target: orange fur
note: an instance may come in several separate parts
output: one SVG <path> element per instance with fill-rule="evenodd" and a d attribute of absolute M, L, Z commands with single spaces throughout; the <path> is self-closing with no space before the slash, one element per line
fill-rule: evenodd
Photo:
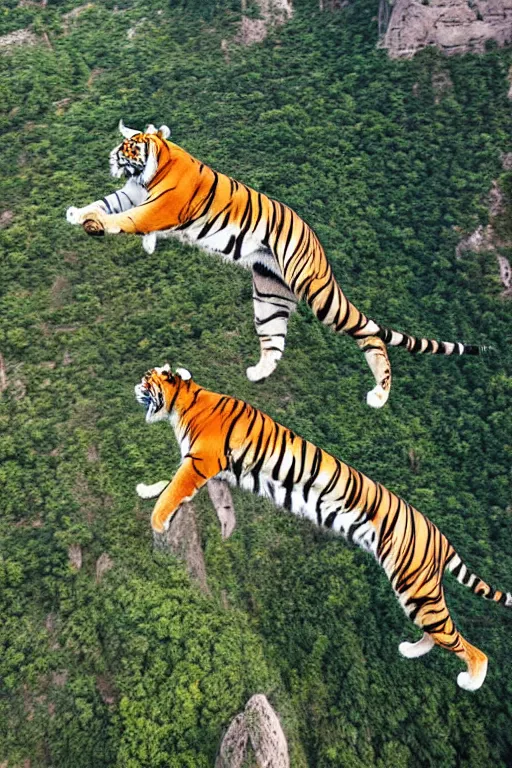
<path fill-rule="evenodd" d="M 151 370 L 136 389 L 137 400 L 146 405 L 148 422 L 170 418 L 182 451 L 182 464 L 156 503 L 151 520 L 154 531 L 163 532 L 181 503 L 190 499 L 212 477 L 218 477 L 270 498 L 276 503 L 344 536 L 373 554 L 384 569 L 405 612 L 438 645 L 452 651 L 467 664 L 468 670 L 458 678 L 461 686 L 473 690 L 482 685 L 487 665 L 487 656 L 467 642 L 455 628 L 446 605 L 442 584 L 445 569 L 452 571 L 459 581 L 488 599 L 512 605 L 512 596 L 496 590 L 468 571 L 453 547 L 433 523 L 399 497 L 353 468 L 298 436 L 246 402 L 206 390 L 191 380 L 165 368 Z M 432 645 L 424 641 L 420 649 L 403 647 L 404 656 L 422 655 Z"/>
<path fill-rule="evenodd" d="M 288 319 L 298 300 L 306 300 L 319 320 L 338 333 L 345 333 L 357 340 L 375 377 L 376 387 L 368 393 L 367 402 L 374 407 L 381 407 L 388 400 L 392 375 L 386 346 L 402 346 L 412 352 L 430 352 L 436 354 L 479 354 L 479 347 L 455 342 L 439 342 L 387 329 L 368 317 L 350 302 L 338 284 L 322 247 L 314 231 L 289 207 L 205 165 L 150 126 L 144 134 L 121 128 L 129 137 L 110 154 L 114 175 L 128 175 L 131 188 L 120 190 L 117 204 L 115 194 L 82 209 L 68 209 L 68 222 L 82 223 L 90 234 L 126 232 L 145 235 L 145 247 L 150 253 L 155 248 L 157 234 L 177 236 L 253 270 L 255 322 L 261 348 L 260 362 L 247 370 L 248 377 L 255 381 L 272 374 L 284 350 Z M 130 208 L 126 200 L 133 198 L 133 204 Z"/>

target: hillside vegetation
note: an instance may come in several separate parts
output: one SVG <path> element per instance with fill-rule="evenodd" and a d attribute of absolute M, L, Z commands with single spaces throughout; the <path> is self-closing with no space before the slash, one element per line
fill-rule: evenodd
<path fill-rule="evenodd" d="M 42 43 L 1 53 L 0 68 L 3 198 L 0 207 L 0 764 L 61 768 L 212 768 L 223 732 L 253 694 L 264 693 L 278 713 L 287 737 L 292 768 L 503 768 L 512 764 L 512 613 L 473 595 L 446 575 L 448 602 L 463 634 L 490 656 L 485 686 L 473 695 L 457 688 L 458 659 L 438 650 L 415 662 L 399 657 L 398 642 L 419 637 L 399 607 L 383 572 L 367 555 L 250 495 L 236 491 L 237 529 L 225 542 L 206 491 L 196 499 L 210 595 L 202 594 L 178 559 L 153 551 L 149 520 L 151 506 L 136 499 L 135 484 L 169 478 L 179 458 L 169 425 L 146 426 L 132 389 L 147 368 L 167 362 L 188 367 L 202 385 L 246 399 L 308 439 L 339 456 L 413 503 L 443 530 L 472 569 L 491 584 L 512 591 L 511 406 L 511 304 L 502 294 L 495 254 L 466 252 L 456 260 L 456 242 L 488 220 L 487 193 L 502 171 L 500 153 L 511 151 L 507 76 L 512 60 L 510 49 L 449 59 L 429 50 L 408 62 L 392 62 L 377 47 L 376 0 L 356 0 L 342 11 L 320 13 L 314 0 L 298 0 L 293 19 L 254 47 L 236 46 L 238 2 L 135 0 L 97 2 L 70 18 L 74 3 L 52 1 L 44 8 L 7 1 L 0 12 L 1 35 L 31 24 Z M 115 128 L 120 117 L 131 127 L 168 123 L 174 140 L 201 160 L 290 205 L 315 228 L 347 295 L 362 310 L 387 326 L 438 339 L 493 344 L 498 352 L 482 358 L 444 359 L 391 350 L 394 382 L 389 404 L 379 412 L 365 406 L 365 393 L 374 383 L 354 341 L 328 332 L 303 305 L 291 320 L 286 353 L 273 377 L 257 387 L 244 376 L 260 354 L 253 326 L 250 274 L 169 240 L 148 257 L 137 237 L 90 238 L 64 221 L 66 207 L 85 204 L 116 188 L 108 172 L 108 153 L 120 140 Z M 97 560 L 106 552 L 113 567 L 97 578 Z"/>

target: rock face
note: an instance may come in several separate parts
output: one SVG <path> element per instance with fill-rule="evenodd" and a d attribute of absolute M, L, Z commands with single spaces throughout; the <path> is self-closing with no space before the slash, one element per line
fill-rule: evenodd
<path fill-rule="evenodd" d="M 492 226 L 490 224 L 485 227 L 481 225 L 472 233 L 461 240 L 456 247 L 456 257 L 460 259 L 465 251 L 471 251 L 477 253 L 495 250 L 495 238 Z"/>
<path fill-rule="evenodd" d="M 163 551 L 170 551 L 185 562 L 190 576 L 198 582 L 200 589 L 208 595 L 209 591 L 207 583 L 206 570 L 203 553 L 200 542 L 195 510 L 191 503 L 183 503 L 175 514 L 168 531 L 162 534 L 154 534 L 154 543 L 155 549 Z"/>
<path fill-rule="evenodd" d="M 154 534 L 154 546 L 156 550 L 171 552 L 186 563 L 187 569 L 191 577 L 196 580 L 204 593 L 209 594 L 205 562 L 201 545 L 194 506 L 190 503 L 183 503 L 175 514 L 167 532 L 160 534 Z M 213 478 L 207 484 L 209 494 L 218 516 L 220 522 L 223 539 L 227 539 L 234 530 L 236 523 L 235 511 L 230 491 L 227 482 Z M 103 572 L 112 566 L 110 559 L 105 553 L 109 565 L 104 568 L 98 578 L 98 567 L 103 556 L 98 560 L 97 571 L 97 581 L 99 581 Z"/>
<path fill-rule="evenodd" d="M 219 754 L 216 763 L 215 768 L 243 768 L 247 750 L 249 734 L 245 722 L 245 717 L 244 713 L 239 713 L 232 721 L 223 739 Z"/>
<path fill-rule="evenodd" d="M 487 42 L 493 40 L 500 46 L 512 43 L 512 0 L 428 0 L 424 2 L 417 0 L 396 0 L 393 6 L 391 16 L 382 44 L 392 58 L 411 58 L 418 50 L 434 45 L 446 54 L 450 55 L 471 52 L 483 53 Z"/>
<path fill-rule="evenodd" d="M 227 539 L 232 533 L 236 525 L 236 520 L 234 507 L 230 490 L 226 482 L 213 478 L 207 482 L 208 492 L 213 505 L 217 513 L 221 526 L 222 538 Z"/>
<path fill-rule="evenodd" d="M 73 570 L 80 570 L 82 566 L 82 553 L 81 546 L 76 543 L 72 543 L 68 548 L 68 560 L 69 564 Z"/>
<path fill-rule="evenodd" d="M 290 0 L 256 0 L 256 6 L 258 7 L 260 18 L 252 18 L 245 15 L 246 7 L 246 0 L 242 0 L 242 18 L 238 34 L 235 39 L 235 43 L 246 45 L 250 45 L 261 42 L 266 38 L 270 29 L 281 26 L 293 16 L 293 8 Z"/>
<path fill-rule="evenodd" d="M 507 297 L 512 296 L 512 268 L 508 259 L 504 256 L 498 255 L 498 261 L 500 272 L 500 278 L 503 285 L 505 289 L 502 295 Z"/>
<path fill-rule="evenodd" d="M 255 694 L 248 702 L 243 713 L 238 714 L 231 723 L 223 739 L 216 762 L 215 768 L 242 768 L 246 763 L 250 742 L 258 768 L 290 768 L 287 742 L 278 717 L 264 694 Z"/>
<path fill-rule="evenodd" d="M 26 28 L 27 29 L 20 29 L 0 37 L 0 51 L 9 49 L 15 46 L 30 45 L 35 45 L 39 42 L 39 38 L 30 29 Z"/>
<path fill-rule="evenodd" d="M 102 579 L 104 574 L 113 568 L 114 564 L 112 560 L 106 552 L 103 552 L 97 560 L 96 563 L 96 583 L 99 584 Z"/>
<path fill-rule="evenodd" d="M 253 695 L 246 706 L 245 713 L 245 720 L 251 743 L 254 750 L 258 766 L 262 768 L 290 768 L 287 742 L 281 727 L 280 722 L 275 712 L 263 694 Z"/>
<path fill-rule="evenodd" d="M 501 251 L 512 248 L 512 240 L 509 223 L 512 219 L 512 202 L 509 196 L 505 195 L 497 181 L 493 181 L 488 196 L 489 223 L 485 227 L 481 225 L 472 233 L 462 238 L 456 248 L 456 256 L 459 260 L 468 251 L 477 253 L 486 252 L 495 252 L 498 262 L 500 279 L 503 286 L 502 296 L 508 298 L 512 297 L 512 268 L 509 260 Z M 503 169 L 507 171 L 512 170 L 512 153 L 505 153 L 501 156 Z M 460 232 L 460 228 L 454 227 L 455 230 Z"/>

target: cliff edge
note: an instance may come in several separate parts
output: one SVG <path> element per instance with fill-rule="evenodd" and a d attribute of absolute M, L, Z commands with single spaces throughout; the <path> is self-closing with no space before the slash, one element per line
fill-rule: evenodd
<path fill-rule="evenodd" d="M 471 52 L 482 53 L 489 41 L 495 41 L 499 47 L 512 42 L 512 0 L 429 0 L 425 3 L 418 0 L 397 0 L 393 5 L 390 18 L 381 45 L 388 50 L 391 58 L 410 58 L 418 51 L 428 46 L 437 46 L 444 54 L 451 55 Z"/>

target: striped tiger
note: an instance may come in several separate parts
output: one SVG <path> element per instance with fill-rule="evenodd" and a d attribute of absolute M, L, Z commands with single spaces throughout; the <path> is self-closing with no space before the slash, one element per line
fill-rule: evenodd
<path fill-rule="evenodd" d="M 143 246 L 150 254 L 154 250 L 157 237 L 177 236 L 184 241 L 215 253 L 252 270 L 255 328 L 260 341 L 260 361 L 246 370 L 250 381 L 263 380 L 274 371 L 284 350 L 289 318 L 299 300 L 305 300 L 321 322 L 337 332 L 351 335 L 363 352 L 375 379 L 376 385 L 367 395 L 367 403 L 376 408 L 383 406 L 389 397 L 392 375 L 386 346 L 403 346 L 410 352 L 427 352 L 446 355 L 479 354 L 485 347 L 413 337 L 405 333 L 388 329 L 368 318 L 349 301 L 338 284 L 318 238 L 310 227 L 290 208 L 209 167 L 169 140 L 168 126 L 148 126 L 144 133 L 125 127 L 121 121 L 119 127 L 125 140 L 110 153 L 110 165 L 113 176 L 128 178 L 124 188 L 83 208 L 70 207 L 66 214 L 68 222 L 83 225 L 89 234 L 117 233 L 121 232 L 143 234 Z"/>
<path fill-rule="evenodd" d="M 495 590 L 468 569 L 452 545 L 436 526 L 407 502 L 345 463 L 305 440 L 244 401 L 210 391 L 195 383 L 186 369 L 179 368 L 173 373 L 168 365 L 149 371 L 135 388 L 136 400 L 146 408 L 146 422 L 170 420 L 180 447 L 181 463 L 173 478 L 150 485 L 138 484 L 136 490 L 141 498 L 158 498 L 151 516 L 152 529 L 160 534 L 165 531 L 179 506 L 192 498 L 207 481 L 215 477 L 271 499 L 276 505 L 287 509 L 343 536 L 374 555 L 383 568 L 404 611 L 424 633 L 418 642 L 401 642 L 398 650 L 407 658 L 420 657 L 436 644 L 455 653 L 468 667 L 457 678 L 458 685 L 468 690 L 477 690 L 484 681 L 487 669 L 487 656 L 463 638 L 455 627 L 446 605 L 442 583 L 444 571 L 448 570 L 463 584 L 482 597 L 512 607 L 512 594 Z"/>

